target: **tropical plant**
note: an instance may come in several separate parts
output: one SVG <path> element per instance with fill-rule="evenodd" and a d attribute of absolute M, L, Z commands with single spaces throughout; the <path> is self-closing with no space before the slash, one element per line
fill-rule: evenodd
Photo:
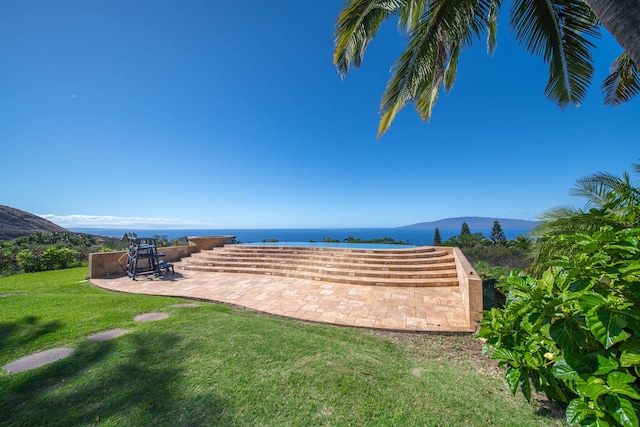
<path fill-rule="evenodd" d="M 495 308 L 485 313 L 478 336 L 487 339 L 485 350 L 492 352 L 490 356 L 507 366 L 506 379 L 514 395 L 519 388 L 528 400 L 531 396 L 531 385 L 552 399 L 566 403 L 566 418 L 571 425 L 606 426 L 612 425 L 637 426 L 640 407 L 640 304 L 640 227 L 615 231 L 611 226 L 605 226 L 596 231 L 549 237 L 572 247 L 572 256 L 559 256 L 551 262 L 553 266 L 538 279 L 512 274 L 502 286 L 507 298 L 504 310 Z"/>
<path fill-rule="evenodd" d="M 392 75 L 382 96 L 378 137 L 382 136 L 389 128 L 397 115 L 407 104 L 413 103 L 422 120 L 429 120 L 442 87 L 447 92 L 453 88 L 460 53 L 482 35 L 487 34 L 487 47 L 490 54 L 495 50 L 498 18 L 502 4 L 501 0 L 347 0 L 336 21 L 334 63 L 343 78 L 354 67 L 360 67 L 369 43 L 376 35 L 381 24 L 388 19 L 397 18 L 402 32 L 406 33 L 408 40 L 407 46 L 392 68 Z M 610 76 L 603 85 L 606 103 L 612 105 L 629 100 L 638 92 L 639 80 L 637 66 L 640 60 L 640 6 L 636 0 L 626 0 L 623 5 L 613 0 L 561 0 L 539 1 L 515 0 L 510 3 L 510 26 L 516 38 L 530 53 L 541 57 L 549 67 L 549 76 L 545 90 L 546 96 L 562 108 L 582 103 L 592 78 L 594 69 L 591 51 L 595 46 L 593 42 L 599 35 L 599 18 L 627 51 L 613 63 Z"/>
<path fill-rule="evenodd" d="M 593 232 L 604 226 L 609 226 L 615 231 L 622 230 L 628 228 L 640 227 L 640 190 L 631 181 L 629 173 L 625 172 L 621 177 L 601 172 L 579 179 L 571 191 L 573 195 L 583 197 L 586 201 L 584 208 L 579 208 L 564 206 L 551 209 L 542 215 L 542 222 L 532 233 L 534 240 L 532 247 L 533 262 L 528 272 L 539 274 L 546 269 L 547 265 L 546 261 L 554 258 L 559 255 L 570 255 L 573 248 L 563 240 L 551 238 L 555 236 L 580 232 Z M 640 173 L 640 165 L 634 164 L 632 169 L 636 173 Z"/>

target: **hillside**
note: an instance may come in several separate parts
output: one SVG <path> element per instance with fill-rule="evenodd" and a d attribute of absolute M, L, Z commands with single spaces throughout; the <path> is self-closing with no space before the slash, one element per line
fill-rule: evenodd
<path fill-rule="evenodd" d="M 19 237 L 37 233 L 70 232 L 64 228 L 59 226 L 43 218 L 8 206 L 0 205 L 0 241 L 9 240 Z"/>
<path fill-rule="evenodd" d="M 536 227 L 538 222 L 534 221 L 513 219 L 482 217 L 458 217 L 454 218 L 448 218 L 430 222 L 424 222 L 398 227 L 399 228 L 428 228 L 432 229 L 437 227 L 443 229 L 449 229 L 460 228 L 463 222 L 466 222 L 472 230 L 475 228 L 480 228 L 487 229 L 492 227 L 495 220 L 498 220 L 503 229 L 532 229 Z"/>

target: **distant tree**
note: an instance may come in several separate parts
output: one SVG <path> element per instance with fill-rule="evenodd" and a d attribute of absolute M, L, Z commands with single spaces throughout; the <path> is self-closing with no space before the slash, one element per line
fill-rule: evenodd
<path fill-rule="evenodd" d="M 512 246 L 521 249 L 527 250 L 530 248 L 531 244 L 531 239 L 526 236 L 522 234 L 518 234 L 520 235 L 515 236 L 514 240 L 508 243 Z"/>
<path fill-rule="evenodd" d="M 443 243 L 442 246 L 447 246 L 458 247 L 462 249 L 466 249 L 478 246 L 482 247 L 490 245 L 490 242 L 484 236 L 481 232 L 470 234 L 461 234 L 457 236 L 453 236 Z"/>
<path fill-rule="evenodd" d="M 493 224 L 492 230 L 490 235 L 490 239 L 494 245 L 505 245 L 507 242 L 507 240 L 500 224 L 499 221 L 495 220 Z"/>
<path fill-rule="evenodd" d="M 435 228 L 433 243 L 433 246 L 440 246 L 442 243 L 440 232 L 438 227 Z"/>
<path fill-rule="evenodd" d="M 469 235 L 471 234 L 470 228 L 466 222 L 463 222 L 461 228 L 460 236 Z"/>

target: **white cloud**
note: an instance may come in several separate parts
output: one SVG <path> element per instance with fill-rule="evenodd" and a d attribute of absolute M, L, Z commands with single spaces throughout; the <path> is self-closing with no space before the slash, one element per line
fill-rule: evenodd
<path fill-rule="evenodd" d="M 140 229 L 174 229 L 187 228 L 210 227 L 214 228 L 214 226 L 175 218 L 155 218 L 133 217 L 123 217 L 104 215 L 84 215 L 78 214 L 68 215 L 40 214 L 39 216 L 65 228 L 126 228 L 128 227 Z"/>

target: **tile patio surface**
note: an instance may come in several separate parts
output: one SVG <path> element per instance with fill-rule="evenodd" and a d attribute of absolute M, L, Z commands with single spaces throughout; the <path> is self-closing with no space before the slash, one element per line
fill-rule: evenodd
<path fill-rule="evenodd" d="M 280 316 L 308 321 L 348 326 L 404 331 L 457 332 L 474 332 L 468 326 L 460 292 L 457 287 L 392 287 L 339 284 L 330 282 L 262 275 L 189 271 L 179 269 L 180 263 L 176 263 L 175 275 L 167 274 L 160 277 L 150 276 L 138 276 L 136 282 L 126 276 L 95 279 L 91 279 L 91 283 L 102 288 L 119 292 L 181 297 L 233 305 Z"/>

